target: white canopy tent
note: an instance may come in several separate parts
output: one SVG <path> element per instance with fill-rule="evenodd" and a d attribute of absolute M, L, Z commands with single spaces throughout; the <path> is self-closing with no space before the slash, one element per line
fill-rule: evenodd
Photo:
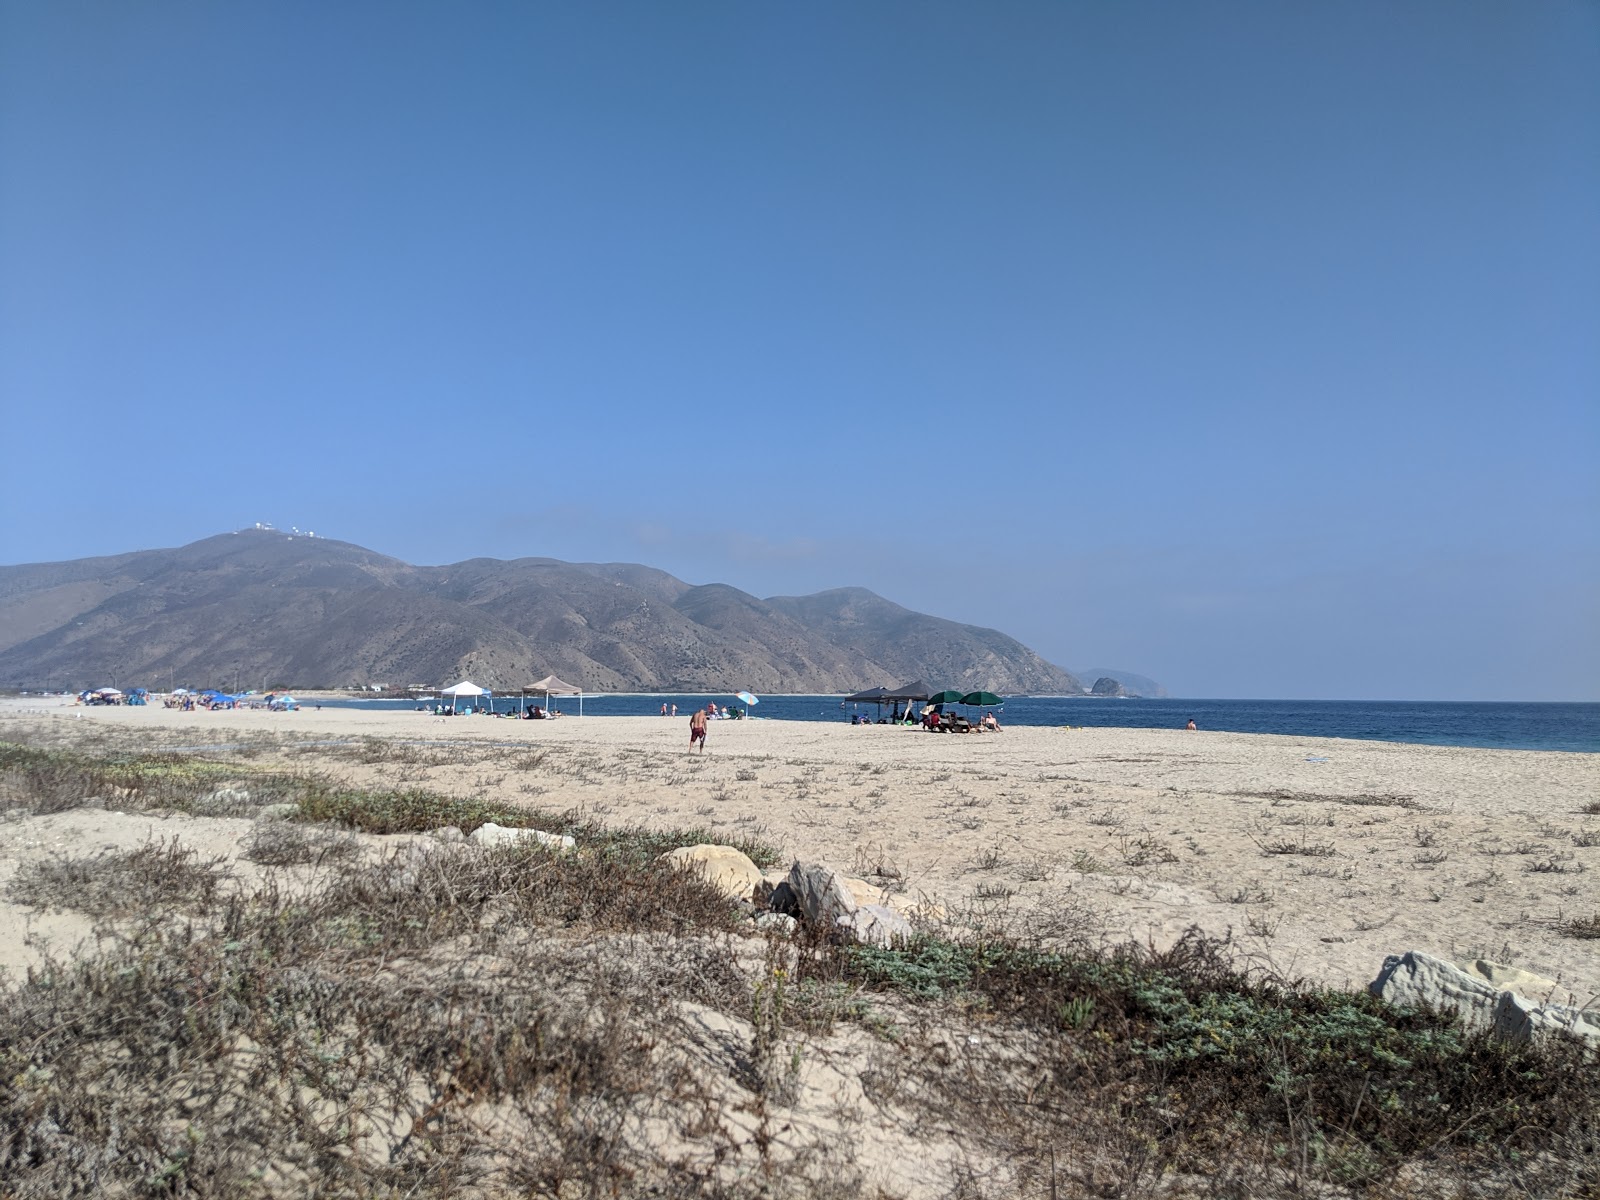
<path fill-rule="evenodd" d="M 491 694 L 487 690 L 476 685 L 470 681 L 464 680 L 450 688 L 442 689 L 440 695 L 451 697 L 451 707 L 453 712 L 456 706 L 456 701 L 462 698 L 475 698 Z"/>
<path fill-rule="evenodd" d="M 582 689 L 566 682 L 552 674 L 522 689 L 524 697 L 531 694 L 544 694 L 546 702 L 545 709 L 548 713 L 550 696 L 564 694 L 578 696 L 580 707 L 579 717 L 583 716 L 583 693 Z"/>

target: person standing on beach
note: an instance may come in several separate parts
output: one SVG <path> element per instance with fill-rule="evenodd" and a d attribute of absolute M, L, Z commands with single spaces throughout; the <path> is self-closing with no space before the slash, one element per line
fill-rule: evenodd
<path fill-rule="evenodd" d="M 671 706 L 671 717 L 675 719 L 677 712 L 677 706 L 674 702 Z"/>
<path fill-rule="evenodd" d="M 660 715 L 663 716 L 668 716 L 668 706 L 666 703 L 662 703 Z"/>
<path fill-rule="evenodd" d="M 705 710 L 698 709 L 691 715 L 690 730 L 690 742 L 692 751 L 698 741 L 700 753 L 703 753 L 707 734 L 707 714 Z"/>

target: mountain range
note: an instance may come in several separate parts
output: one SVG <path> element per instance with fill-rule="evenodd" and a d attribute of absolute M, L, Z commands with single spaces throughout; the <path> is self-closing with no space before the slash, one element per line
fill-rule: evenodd
<path fill-rule="evenodd" d="M 1013 693 L 1081 693 L 1080 680 L 1001 632 L 914 612 L 862 588 L 841 588 L 804 596 L 759 598 L 725 584 L 690 585 L 661 570 L 634 564 L 570 563 L 547 558 L 475 559 L 444 566 L 417 566 L 336 540 L 248 528 L 179 547 L 55 563 L 0 566 L 0 686 L 62 688 L 117 686 L 317 687 L 442 685 L 465 677 L 490 688 L 516 687 L 553 673 L 589 691 L 694 691 L 839 692 L 926 678 L 936 686 Z"/>

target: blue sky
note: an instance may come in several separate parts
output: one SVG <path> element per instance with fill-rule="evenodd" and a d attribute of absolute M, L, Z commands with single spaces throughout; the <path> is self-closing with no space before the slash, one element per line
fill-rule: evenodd
<path fill-rule="evenodd" d="M 422 563 L 489 555 L 640 561 L 769 596 L 860 583 L 911 607 L 1005 629 L 1059 663 L 1143 670 L 1184 696 L 1600 700 L 1600 8 L 1591 3 L 831 4 L 53 3 L 0 5 L 0 562 L 52 560 L 179 543 L 260 520 L 291 523 Z"/>

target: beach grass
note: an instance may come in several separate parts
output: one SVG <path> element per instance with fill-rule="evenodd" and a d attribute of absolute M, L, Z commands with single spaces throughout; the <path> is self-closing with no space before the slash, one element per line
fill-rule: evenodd
<path fill-rule="evenodd" d="M 66 813 L 87 802 L 127 811 L 239 817 L 284 805 L 240 838 L 246 873 L 168 836 L 131 849 L 41 858 L 11 878 L 10 902 L 93 917 L 96 939 L 0 984 L 0 1194 L 553 1196 L 882 1197 L 891 1195 L 1169 1198 L 1305 1194 L 1375 1198 L 1591 1194 L 1600 1189 L 1600 1066 L 1592 1050 L 1560 1037 L 1513 1044 L 1465 1031 L 1454 1019 L 1288 978 L 1226 939 L 1192 931 L 1167 947 L 1105 939 L 1087 912 L 1062 903 L 1048 937 L 957 913 L 896 946 L 856 946 L 808 925 L 792 937 L 758 932 L 744 907 L 660 858 L 675 845 L 729 841 L 729 829 L 654 828 L 482 794 L 450 795 L 421 785 L 359 786 L 320 771 L 312 753 L 280 763 L 114 746 L 44 747 L 0 742 L 0 804 L 11 821 Z M 518 843 L 485 850 L 420 835 L 448 824 L 468 833 L 486 822 L 573 834 L 573 854 Z M 1167 867 L 1180 843 L 1116 825 L 1103 850 L 1131 868 Z M 985 843 L 962 869 L 1048 876 L 1023 848 Z M 502 772 L 495 756 L 427 752 L 471 791 Z M 911 1146 L 942 1172 L 938 1187 L 887 1191 Z M 601 765 L 516 750 L 526 772 L 600 772 Z M 861 851 L 862 873 L 904 883 L 906 869 L 879 846 Z M 1270 905 L 1274 895 L 1260 884 L 1235 884 L 1229 903 Z M 353 747 L 363 769 L 395 766 L 378 746 Z M 1320 858 L 1297 839 L 1287 851 L 1257 845 L 1262 858 Z M 1566 937 L 1596 937 L 1600 916 L 1568 920 Z M 745 841 L 760 863 L 781 862 L 776 847 Z M 1418 825 L 1406 842 L 1427 849 L 1433 829 Z"/>

